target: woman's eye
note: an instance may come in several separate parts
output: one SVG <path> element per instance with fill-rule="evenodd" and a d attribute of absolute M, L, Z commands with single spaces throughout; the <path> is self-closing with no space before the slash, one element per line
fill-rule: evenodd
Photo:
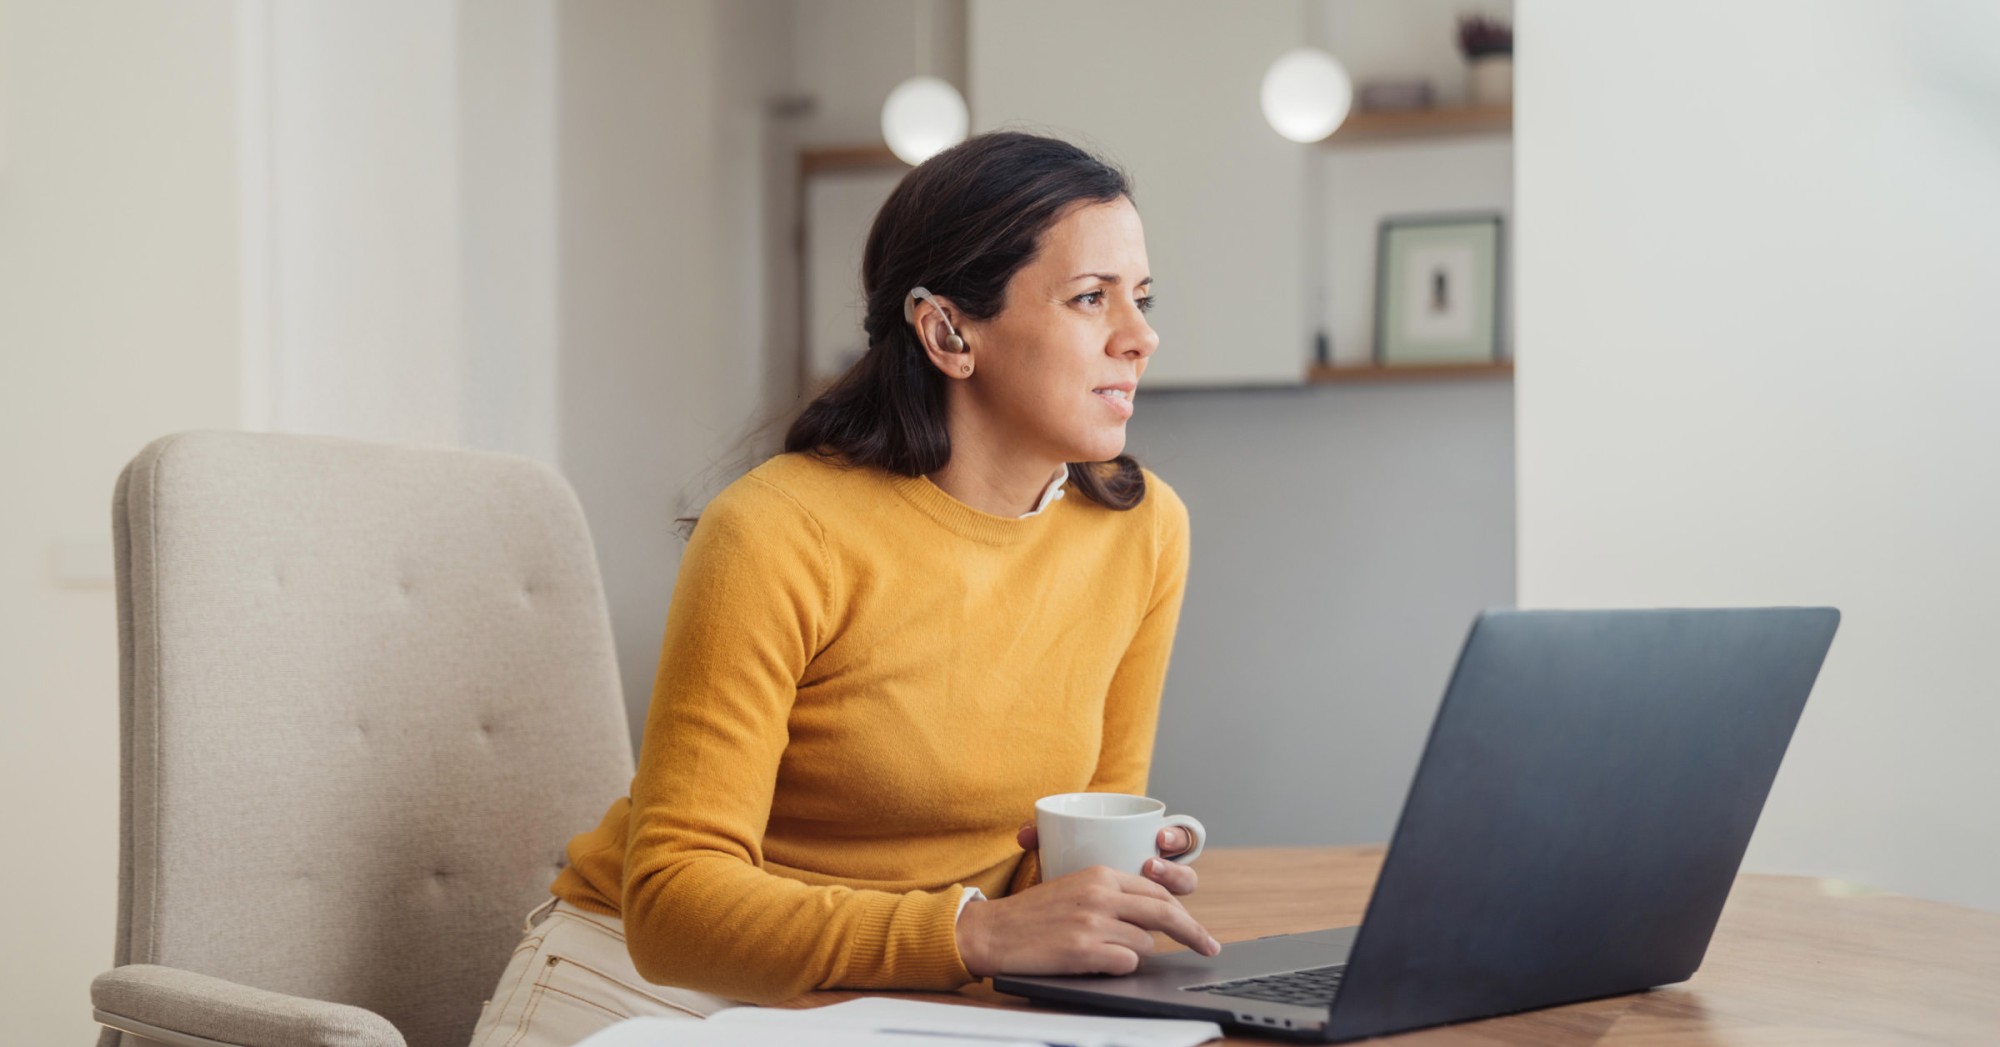
<path fill-rule="evenodd" d="M 1093 306 L 1101 304 L 1106 292 L 1098 290 L 1079 295 L 1075 300 Z M 1151 294 L 1135 299 L 1135 303 L 1141 312 L 1148 312 L 1154 307 L 1154 298 Z"/>

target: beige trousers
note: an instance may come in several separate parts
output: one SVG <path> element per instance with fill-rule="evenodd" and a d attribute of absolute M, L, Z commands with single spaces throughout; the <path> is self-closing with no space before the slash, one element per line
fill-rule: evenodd
<path fill-rule="evenodd" d="M 600 1029 L 637 1015 L 700 1019 L 738 1003 L 705 993 L 651 984 L 637 973 L 628 954 L 622 920 L 585 911 L 553 896 L 526 916 L 521 939 L 482 1013 L 471 1040 L 472 1047 L 569 1047 Z"/>

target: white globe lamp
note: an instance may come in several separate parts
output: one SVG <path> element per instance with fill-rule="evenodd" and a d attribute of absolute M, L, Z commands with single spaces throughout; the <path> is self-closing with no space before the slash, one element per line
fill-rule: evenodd
<path fill-rule="evenodd" d="M 969 126 L 968 110 L 964 99 L 950 83 L 935 76 L 919 75 L 903 81 L 889 95 L 882 110 L 882 130 L 887 143 L 896 156 L 914 167 L 939 152 L 964 140 Z"/>
<path fill-rule="evenodd" d="M 1352 83 L 1344 68 L 1328 53 L 1318 48 L 1302 47 L 1286 53 L 1273 62 L 1263 78 L 1261 92 L 1262 111 L 1273 129 L 1289 140 L 1302 143 L 1316 142 L 1330 135 L 1344 120 L 1352 104 Z"/>

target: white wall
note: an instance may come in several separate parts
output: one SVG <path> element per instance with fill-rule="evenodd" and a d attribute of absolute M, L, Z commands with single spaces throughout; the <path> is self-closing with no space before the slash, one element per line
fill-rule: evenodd
<path fill-rule="evenodd" d="M 551 0 L 372 0 L 299 4 L 244 0 L 245 220 L 252 250 L 266 253 L 270 267 L 247 272 L 247 289 L 266 324 L 248 348 L 253 378 L 268 384 L 266 426 L 280 430 L 513 451 L 553 462 L 556 458 L 555 17 Z"/>
<path fill-rule="evenodd" d="M 1753 842 L 1748 868 L 1829 876 L 1989 908 L 2000 908 L 1999 695 L 1989 651 L 2000 626 L 1999 490 L 1991 481 L 2000 433 L 2000 348 L 1992 303 L 2000 281 L 2000 59 L 2000 9 L 1967 0 L 1898 3 L 1702 0 L 1658 9 L 1523 1 L 1518 101 L 1520 587 L 1527 606 L 1834 604 L 1846 615 Z"/>
<path fill-rule="evenodd" d="M 523 454 L 554 465 L 559 456 L 557 405 L 557 318 L 559 283 L 557 249 L 556 0 L 461 0 L 457 7 L 457 158 L 460 228 L 455 261 L 460 275 L 460 330 L 466 346 L 467 372 L 460 392 L 461 436 L 468 446 Z"/>
<path fill-rule="evenodd" d="M 289 431 L 444 444 L 460 442 L 463 373 L 458 252 L 460 217 L 455 11 L 451 0 L 364 0 L 351 4 L 272 4 L 269 83 L 272 188 L 274 426 Z"/>
<path fill-rule="evenodd" d="M 112 962 L 115 930 L 119 756 L 117 633 L 110 577 L 110 505 L 117 472 L 147 441 L 169 431 L 237 425 L 239 323 L 233 8 L 225 1 L 137 4 L 87 0 L 0 0 L 0 124 L 6 136 L 0 179 L 0 518 L 0 784 L 1 896 L 13 899 L 0 968 L 0 1041 L 23 1044 L 93 1043 L 87 983 Z M 68 582 L 57 574 L 57 555 L 73 554 L 82 577 Z"/>
<path fill-rule="evenodd" d="M 766 177 L 764 101 L 784 87 L 785 38 L 782 3 L 647 3 L 576 0 L 558 8 L 558 123 L 563 164 L 559 188 L 561 466 L 577 490 L 596 540 L 635 737 L 645 718 L 681 548 L 673 519 L 696 509 L 727 477 L 715 477 L 763 406 L 767 238 L 758 218 Z"/>

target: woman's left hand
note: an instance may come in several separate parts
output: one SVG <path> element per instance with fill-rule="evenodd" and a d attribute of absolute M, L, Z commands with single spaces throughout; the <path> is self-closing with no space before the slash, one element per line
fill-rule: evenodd
<path fill-rule="evenodd" d="M 1165 887 L 1174 895 L 1188 895 L 1194 893 L 1198 884 L 1198 875 L 1192 866 L 1164 860 L 1187 852 L 1193 845 L 1191 834 L 1183 828 L 1171 826 L 1161 830 L 1156 841 L 1156 846 L 1161 857 L 1147 860 L 1142 871 L 1144 877 Z M 1024 850 L 1038 850 L 1039 838 L 1036 826 L 1032 822 L 1023 825 L 1017 835 L 1017 841 Z"/>

